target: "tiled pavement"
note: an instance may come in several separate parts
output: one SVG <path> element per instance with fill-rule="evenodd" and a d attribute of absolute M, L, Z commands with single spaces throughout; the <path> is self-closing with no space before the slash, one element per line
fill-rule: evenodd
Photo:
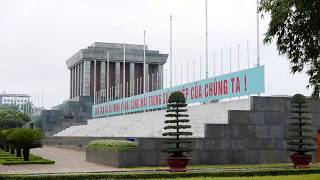
<path fill-rule="evenodd" d="M 79 172 L 102 172 L 115 171 L 120 170 L 116 168 L 89 162 L 85 161 L 85 152 L 81 151 L 66 149 L 44 146 L 46 147 L 33 149 L 31 151 L 34 155 L 38 155 L 42 157 L 47 159 L 54 160 L 56 164 L 48 165 L 12 165 L 8 166 L 0 165 L 0 174 L 27 174 L 50 173 L 56 173 Z"/>
<path fill-rule="evenodd" d="M 137 170 L 131 169 L 121 169 L 98 164 L 85 161 L 85 152 L 76 150 L 66 149 L 46 146 L 42 148 L 31 149 L 31 152 L 36 155 L 40 156 L 47 159 L 54 160 L 56 164 L 48 165 L 9 165 L 11 166 L 0 165 L 0 174 L 49 174 L 72 173 L 106 172 L 121 173 L 125 172 L 128 173 L 152 173 L 156 171 L 166 171 L 166 168 L 144 169 Z M 289 167 L 255 167 L 233 168 L 211 168 L 190 168 L 189 171 L 204 171 L 217 172 L 226 171 L 247 171 L 268 170 L 291 169 L 293 168 Z M 313 164 L 312 167 L 318 168 L 320 164 Z"/>

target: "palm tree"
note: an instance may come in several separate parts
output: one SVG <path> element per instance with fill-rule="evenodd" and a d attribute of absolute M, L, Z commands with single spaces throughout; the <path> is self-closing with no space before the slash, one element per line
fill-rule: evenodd
<path fill-rule="evenodd" d="M 15 147 L 18 149 L 22 149 L 24 161 L 29 161 L 29 159 L 30 149 L 34 148 L 41 147 L 41 141 L 43 138 L 44 137 L 42 132 L 41 132 L 37 129 L 17 128 L 19 129 L 15 129 L 8 137 L 14 146 Z"/>

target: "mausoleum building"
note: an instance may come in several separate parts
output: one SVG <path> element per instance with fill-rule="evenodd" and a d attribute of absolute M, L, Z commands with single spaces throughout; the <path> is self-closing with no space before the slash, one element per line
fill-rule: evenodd
<path fill-rule="evenodd" d="M 111 43 L 95 42 L 86 48 L 79 51 L 66 61 L 67 67 L 70 71 L 70 99 L 79 96 L 94 96 L 94 92 L 98 92 L 105 89 L 108 93 L 110 98 L 121 98 L 140 94 L 144 88 L 144 82 L 146 82 L 146 92 L 161 89 L 163 85 L 163 66 L 166 62 L 169 54 L 162 54 L 155 50 L 149 50 L 148 46 L 132 44 Z M 146 81 L 144 81 L 143 70 L 144 57 L 146 62 L 145 67 Z"/>

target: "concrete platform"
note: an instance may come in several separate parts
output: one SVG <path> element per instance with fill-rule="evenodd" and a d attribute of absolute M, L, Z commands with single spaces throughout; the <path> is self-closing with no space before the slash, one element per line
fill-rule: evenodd
<path fill-rule="evenodd" d="M 94 119 L 88 120 L 88 125 L 73 126 L 58 133 L 54 136 L 78 136 L 101 137 L 160 137 L 164 130 L 165 110 L 161 110 L 157 111 L 133 114 L 104 118 Z M 205 124 L 228 124 L 228 114 L 229 110 L 250 110 L 250 104 L 248 99 L 242 99 L 240 100 L 236 100 L 225 102 L 197 105 L 188 107 L 192 129 L 190 130 L 194 133 L 193 137 L 204 137 Z"/>

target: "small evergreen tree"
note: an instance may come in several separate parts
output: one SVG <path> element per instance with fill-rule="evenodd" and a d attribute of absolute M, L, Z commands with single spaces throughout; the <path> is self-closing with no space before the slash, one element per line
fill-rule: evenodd
<path fill-rule="evenodd" d="M 174 92 L 169 96 L 167 108 L 165 117 L 169 118 L 165 121 L 165 123 L 170 125 L 165 126 L 164 129 L 168 131 L 162 134 L 163 136 L 167 136 L 172 137 L 165 140 L 164 143 L 170 145 L 164 149 L 163 148 L 163 152 L 168 152 L 166 153 L 172 154 L 172 157 L 184 157 L 183 153 L 187 152 L 191 152 L 193 150 L 186 145 L 192 143 L 191 139 L 187 138 L 187 136 L 192 136 L 192 132 L 183 131 L 184 129 L 188 129 L 192 127 L 191 126 L 187 124 L 181 124 L 183 123 L 187 123 L 191 121 L 188 119 L 189 115 L 185 113 L 188 109 L 183 108 L 187 106 L 185 98 L 183 94 L 183 93 L 176 91 L 178 92 Z"/>
<path fill-rule="evenodd" d="M 289 124 L 288 133 L 288 139 L 287 143 L 288 147 L 287 149 L 291 152 L 295 152 L 298 154 L 303 155 L 308 152 L 314 151 L 315 150 L 314 145 L 314 137 L 312 133 L 312 124 L 311 119 L 307 116 L 308 112 L 307 110 L 308 106 L 306 104 L 306 99 L 303 95 L 299 94 L 297 94 L 293 96 L 291 104 L 291 108 L 292 108 L 291 112 L 294 116 L 290 117 L 291 121 Z"/>

